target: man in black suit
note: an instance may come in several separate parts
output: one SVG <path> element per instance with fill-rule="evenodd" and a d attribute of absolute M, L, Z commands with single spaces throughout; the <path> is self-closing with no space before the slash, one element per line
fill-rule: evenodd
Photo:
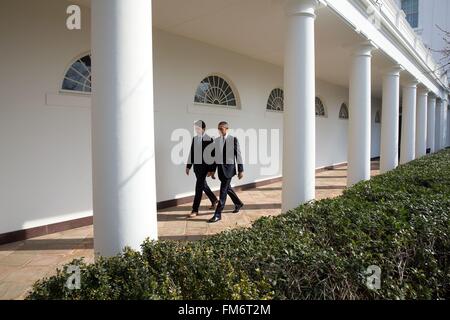
<path fill-rule="evenodd" d="M 210 209 L 212 210 L 216 207 L 218 200 L 207 184 L 206 179 L 208 172 L 210 172 L 213 165 L 213 160 L 208 160 L 205 156 L 205 149 L 212 149 L 213 139 L 205 133 L 206 125 L 202 120 L 199 120 L 194 123 L 194 127 L 197 134 L 192 141 L 188 162 L 186 166 L 186 174 L 188 175 L 193 165 L 196 178 L 196 182 L 195 193 L 192 211 L 189 217 L 194 217 L 198 215 L 200 203 L 204 191 L 212 204 Z M 216 179 L 213 175 L 212 179 Z"/>
<path fill-rule="evenodd" d="M 244 170 L 238 139 L 228 134 L 229 124 L 224 121 L 219 123 L 218 128 L 220 135 L 214 142 L 214 155 L 215 161 L 211 171 L 209 172 L 208 176 L 214 176 L 216 168 L 221 182 L 219 202 L 216 209 L 213 217 L 208 222 L 213 223 L 220 221 L 222 212 L 225 206 L 227 195 L 229 195 L 235 206 L 233 213 L 238 213 L 243 206 L 244 205 L 232 188 L 231 185 L 232 178 L 237 174 L 239 179 L 242 179 Z"/>

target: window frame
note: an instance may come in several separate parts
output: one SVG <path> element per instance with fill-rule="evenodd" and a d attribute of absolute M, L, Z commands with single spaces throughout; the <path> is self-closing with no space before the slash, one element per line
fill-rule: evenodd
<path fill-rule="evenodd" d="M 405 14 L 405 18 L 411 27 L 416 30 L 419 29 L 420 29 L 421 24 L 420 23 L 420 0 L 401 0 L 400 5 L 401 9 Z M 407 12 L 404 8 L 404 2 L 405 2 L 408 1 L 410 2 L 409 6 L 411 7 L 411 11 L 415 6 L 413 1 L 417 1 L 417 11 L 415 11 Z M 414 26 L 408 18 L 408 16 L 413 16 L 413 14 L 416 19 L 416 25 Z"/>
<path fill-rule="evenodd" d="M 266 112 L 283 113 L 284 111 L 284 106 L 285 108 L 284 101 L 284 89 L 280 86 L 276 86 L 278 87 L 273 88 L 270 92 L 266 102 L 266 109 L 265 107 Z M 269 99 L 271 98 L 273 90 L 274 91 L 276 90 L 281 90 L 283 97 L 282 110 L 278 110 L 270 109 L 267 108 L 269 104 Z"/>
<path fill-rule="evenodd" d="M 67 64 L 62 75 L 62 77 L 60 77 L 59 88 L 58 92 L 61 94 L 80 95 L 91 96 L 92 94 L 92 78 L 91 81 L 91 92 L 83 91 L 79 91 L 73 90 L 63 89 L 64 80 L 66 79 L 66 75 L 67 73 L 73 65 L 74 63 L 86 56 L 90 56 L 91 60 L 91 69 L 92 67 L 92 56 L 91 51 L 86 51 L 78 55 Z M 92 71 L 91 74 L 92 76 Z"/>
<path fill-rule="evenodd" d="M 194 98 L 192 102 L 194 105 L 212 107 L 217 108 L 221 108 L 235 110 L 240 110 L 241 108 L 241 100 L 237 89 L 233 82 L 228 77 L 221 73 L 210 73 L 202 78 L 197 84 L 194 90 Z M 235 106 L 227 105 L 216 104 L 200 102 L 195 101 L 200 84 L 206 79 L 215 76 L 216 76 L 220 78 L 226 82 L 232 91 L 234 95 L 236 104 Z"/>
<path fill-rule="evenodd" d="M 342 102 L 340 107 L 338 115 L 338 119 L 340 120 L 347 121 L 349 120 L 350 111 L 349 110 L 348 104 L 346 102 Z M 342 118 L 341 115 L 341 111 L 344 106 L 346 107 L 347 113 L 347 118 Z"/>
<path fill-rule="evenodd" d="M 375 117 L 374 122 L 376 124 L 381 124 L 382 118 L 382 116 L 381 109 L 377 109 L 375 113 Z"/>
<path fill-rule="evenodd" d="M 318 118 L 328 118 L 328 111 L 323 99 L 320 96 L 316 95 L 315 98 L 315 117 Z M 323 107 L 324 111 L 324 115 L 317 115 L 316 112 L 316 103 L 317 99 L 319 99 Z"/>

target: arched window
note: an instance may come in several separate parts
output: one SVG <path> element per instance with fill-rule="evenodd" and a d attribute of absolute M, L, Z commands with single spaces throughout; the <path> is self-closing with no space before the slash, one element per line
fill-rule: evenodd
<path fill-rule="evenodd" d="M 315 112 L 317 117 L 325 117 L 326 115 L 325 108 L 323 103 L 320 98 L 316 97 L 315 100 Z"/>
<path fill-rule="evenodd" d="M 202 80 L 197 89 L 194 100 L 197 103 L 209 104 L 223 106 L 238 107 L 238 102 L 237 97 L 234 92 L 232 88 L 228 82 L 222 78 L 216 75 L 211 75 Z"/>
<path fill-rule="evenodd" d="M 71 91 L 80 92 L 91 93 L 91 54 L 82 57 L 73 62 L 66 72 L 64 78 L 62 85 L 62 90 L 67 90 Z"/>
<path fill-rule="evenodd" d="M 349 113 L 347 105 L 344 103 L 342 103 L 339 113 L 339 119 L 349 119 Z"/>
<path fill-rule="evenodd" d="M 375 123 L 381 123 L 381 111 L 379 110 L 378 109 L 375 115 Z"/>
<path fill-rule="evenodd" d="M 279 88 L 274 88 L 271 92 L 268 99 L 267 106 L 267 110 L 276 111 L 284 111 L 284 95 L 283 90 Z"/>

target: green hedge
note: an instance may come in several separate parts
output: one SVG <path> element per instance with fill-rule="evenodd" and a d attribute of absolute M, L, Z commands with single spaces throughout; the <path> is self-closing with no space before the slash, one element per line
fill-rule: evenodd
<path fill-rule="evenodd" d="M 255 222 L 252 228 L 229 231 L 198 242 L 146 241 L 142 246 L 142 254 L 126 248 L 120 256 L 102 259 L 89 266 L 78 260 L 71 263 L 81 266 L 81 290 L 69 290 L 65 287 L 67 276 L 65 266 L 56 276 L 38 281 L 27 299 L 444 299 L 450 296 L 450 266 L 449 262 L 450 244 L 450 149 L 412 162 L 384 175 L 377 176 L 368 182 L 362 182 L 347 190 L 342 197 L 309 203 L 278 217 L 262 218 Z M 381 268 L 381 289 L 372 291 L 366 287 L 363 271 L 373 264 Z"/>

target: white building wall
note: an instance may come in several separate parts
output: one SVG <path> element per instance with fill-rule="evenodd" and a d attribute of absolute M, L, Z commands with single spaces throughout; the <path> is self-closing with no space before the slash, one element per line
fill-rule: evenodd
<path fill-rule="evenodd" d="M 83 21 L 84 31 L 68 31 L 65 27 L 65 22 L 67 3 L 63 1 L 42 0 L 38 1 L 16 0 L 14 1 L 2 1 L 0 13 L 0 155 L 0 233 L 83 217 L 91 214 L 90 114 L 90 108 L 47 105 L 46 100 L 46 93 L 58 93 L 66 66 L 76 56 L 90 49 L 90 42 L 88 30 L 90 18 L 87 11 Z"/>
<path fill-rule="evenodd" d="M 155 125 L 157 179 L 157 196 L 160 201 L 192 195 L 195 179 L 193 175 L 187 177 L 184 173 L 184 164 L 174 164 L 171 158 L 173 148 L 180 144 L 181 140 L 171 141 L 172 134 L 178 129 L 187 130 L 192 134 L 192 125 L 195 120 L 201 119 L 205 121 L 209 129 L 208 134 L 217 137 L 217 123 L 223 120 L 228 121 L 232 129 L 280 129 L 282 121 L 282 113 L 265 112 L 266 102 L 271 90 L 277 87 L 282 87 L 283 78 L 281 68 L 254 60 L 246 57 L 201 43 L 160 31 L 155 29 L 154 36 L 155 117 L 156 121 Z M 203 106 L 194 104 L 194 96 L 199 82 L 209 74 L 221 74 L 235 86 L 241 102 L 241 109 L 233 109 L 210 106 Z M 258 165 L 245 165 L 245 178 L 238 183 L 243 184 L 267 178 L 260 175 Z M 281 167 L 272 176 L 281 175 Z M 280 159 L 281 151 L 274 156 Z M 215 188 L 219 186 L 217 182 L 212 184 Z M 241 144 L 245 143 L 241 137 Z M 191 140 L 187 140 L 188 147 Z M 186 153 L 183 158 L 188 158 Z"/>
<path fill-rule="evenodd" d="M 417 32 L 422 38 L 425 45 L 433 50 L 443 50 L 446 46 L 444 39 L 444 33 L 437 27 L 450 32 L 450 1 L 446 0 L 419 0 L 419 26 Z M 434 60 L 439 63 L 443 57 L 442 53 L 433 52 Z"/>
<path fill-rule="evenodd" d="M 316 94 L 322 101 L 326 109 L 326 118 L 316 118 L 316 167 L 320 168 L 334 164 L 338 164 L 347 161 L 347 153 L 348 119 L 339 119 L 339 113 L 342 102 L 349 106 L 348 88 L 343 88 L 318 80 L 316 83 Z"/>
<path fill-rule="evenodd" d="M 373 98 L 372 101 L 372 111 L 371 116 L 372 114 L 371 123 L 371 158 L 375 158 L 380 156 L 381 144 L 381 131 L 382 123 L 376 123 L 375 120 L 377 111 L 383 112 L 382 111 L 382 104 L 380 99 L 377 99 Z"/>
<path fill-rule="evenodd" d="M 172 132 L 179 128 L 190 130 L 193 122 L 198 119 L 204 120 L 210 129 L 209 133 L 217 137 L 217 122 L 224 120 L 228 121 L 233 129 L 239 129 L 243 132 L 252 129 L 280 129 L 280 147 L 279 151 L 280 171 L 270 176 L 260 175 L 260 165 L 245 165 L 245 179 L 235 181 L 236 185 L 245 184 L 281 175 L 282 131 L 282 114 L 266 111 L 267 99 L 272 89 L 283 85 L 283 71 L 281 67 L 258 61 L 238 54 L 162 31 L 154 31 L 155 50 L 154 58 L 155 68 L 155 90 L 157 169 L 158 200 L 161 201 L 193 194 L 194 177 L 183 176 L 184 167 L 171 164 L 171 150 L 178 142 L 169 142 Z M 317 96 L 321 98 L 327 110 L 326 117 L 316 119 L 317 146 L 316 151 L 316 167 L 322 167 L 347 161 L 347 131 L 348 121 L 339 119 L 340 106 L 344 102 L 348 104 L 348 89 L 317 80 L 316 85 Z M 237 89 L 241 102 L 241 110 L 229 110 L 212 106 L 199 106 L 193 103 L 196 87 L 203 78 L 212 73 L 220 73 L 232 82 Z M 379 138 L 374 140 L 374 157 L 379 155 Z M 212 186 L 220 187 L 217 180 Z M 174 114 L 180 115 L 174 118 Z"/>
<path fill-rule="evenodd" d="M 92 215 L 90 111 L 90 99 L 82 95 L 63 94 L 59 91 L 65 71 L 74 58 L 90 50 L 89 10 L 83 10 L 83 29 L 79 31 L 67 31 L 65 24 L 67 2 L 47 0 L 33 1 L 18 0 L 3 3 L 0 12 L 1 63 L 0 84 L 0 233 L 23 229 Z M 266 112 L 266 103 L 271 89 L 283 86 L 283 68 L 155 29 L 154 35 L 155 109 L 157 184 L 157 199 L 162 201 L 194 194 L 194 178 L 185 176 L 183 164 L 172 164 L 171 151 L 179 142 L 170 140 L 173 130 L 180 128 L 191 130 L 194 120 L 203 119 L 208 125 L 212 135 L 217 136 L 215 128 L 219 121 L 228 120 L 233 129 L 279 129 L 279 152 L 276 156 L 281 166 L 282 142 L 282 113 Z M 348 89 L 317 80 L 316 89 L 327 110 L 327 116 L 316 120 L 317 139 L 316 158 L 317 168 L 347 161 L 347 120 L 338 119 L 340 106 L 344 102 L 348 104 Z M 203 78 L 212 73 L 224 74 L 236 87 L 240 97 L 242 108 L 237 110 L 195 105 L 193 101 L 196 87 Z M 281 175 L 281 167 L 268 176 L 261 175 L 259 165 L 246 165 L 245 179 L 235 183 L 244 184 Z M 375 101 L 372 108 L 372 156 L 379 156 L 379 124 L 374 123 L 375 111 L 381 106 Z M 218 188 L 217 180 L 212 187 Z"/>
<path fill-rule="evenodd" d="M 444 34 L 438 27 L 438 26 L 442 29 L 450 32 L 450 1 L 446 0 L 419 0 L 419 24 L 417 28 L 415 28 L 416 33 L 421 36 L 425 45 L 433 50 L 441 50 L 445 48 Z M 432 52 L 435 60 L 438 64 L 442 57 L 441 53 Z M 401 7 L 401 0 L 396 0 L 397 4 Z"/>

